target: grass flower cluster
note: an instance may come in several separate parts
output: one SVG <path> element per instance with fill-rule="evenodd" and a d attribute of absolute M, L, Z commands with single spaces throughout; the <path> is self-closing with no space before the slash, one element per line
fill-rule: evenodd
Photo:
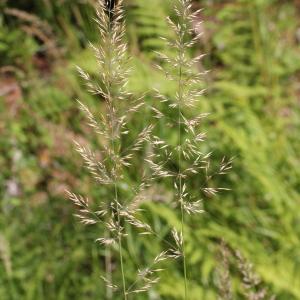
<path fill-rule="evenodd" d="M 177 85 L 177 89 L 174 95 L 165 95 L 157 90 L 157 98 L 160 100 L 161 106 L 166 106 L 169 112 L 178 117 L 170 120 L 168 114 L 158 112 L 157 117 L 166 120 L 170 126 L 177 129 L 177 142 L 175 145 L 167 144 L 167 141 L 161 141 L 167 158 L 160 163 L 164 165 L 166 160 L 177 161 L 176 167 L 170 166 L 167 173 L 173 180 L 177 205 L 180 211 L 181 219 L 181 228 L 178 233 L 175 228 L 172 233 L 182 257 L 185 286 L 185 299 L 188 299 L 188 276 L 185 241 L 185 223 L 186 215 L 203 213 L 202 204 L 203 198 L 199 198 L 201 195 L 210 197 L 214 196 L 222 190 L 226 190 L 226 188 L 214 187 L 210 185 L 211 180 L 214 176 L 226 174 L 231 168 L 231 160 L 227 161 L 224 157 L 217 170 L 211 171 L 211 165 L 210 161 L 211 153 L 204 153 L 202 150 L 202 144 L 206 139 L 206 133 L 200 130 L 203 121 L 208 115 L 207 113 L 197 114 L 201 97 L 206 90 L 202 88 L 203 82 L 203 77 L 207 72 L 198 72 L 195 66 L 205 56 L 201 54 L 190 60 L 190 50 L 199 40 L 202 34 L 200 29 L 201 23 L 197 21 L 201 9 L 191 13 L 192 7 L 191 1 L 187 0 L 178 0 L 174 7 L 177 18 L 176 20 L 167 19 L 169 26 L 173 29 L 175 38 L 171 40 L 163 38 L 169 48 L 175 49 L 175 54 L 167 55 L 163 53 L 158 53 L 161 62 L 158 67 L 166 76 L 168 80 L 172 81 Z M 198 177 L 202 177 L 202 181 L 198 186 L 200 193 L 195 195 L 190 192 L 191 177 Z"/>
<path fill-rule="evenodd" d="M 174 40 L 162 38 L 168 46 L 176 51 L 170 55 L 156 53 L 160 62 L 158 68 L 165 74 L 166 78 L 178 85 L 174 95 L 166 95 L 155 89 L 157 104 L 150 107 L 153 112 L 153 120 L 142 129 L 129 144 L 127 140 L 132 114 L 138 113 L 143 107 L 148 105 L 143 98 L 139 98 L 127 91 L 129 68 L 127 53 L 127 45 L 124 41 L 125 28 L 122 1 L 99 1 L 96 20 L 101 38 L 100 46 L 91 45 L 97 59 L 99 79 L 94 79 L 82 69 L 78 68 L 80 74 L 90 92 L 105 102 L 105 111 L 97 118 L 83 102 L 78 101 L 80 107 L 96 134 L 101 136 L 102 141 L 101 158 L 97 157 L 91 149 L 75 141 L 76 149 L 83 159 L 88 170 L 100 186 L 109 190 L 111 198 L 101 204 L 99 209 L 93 211 L 87 199 L 69 191 L 69 197 L 79 210 L 76 215 L 84 225 L 101 224 L 105 229 L 106 235 L 95 240 L 108 249 L 106 260 L 106 276 L 104 280 L 107 286 L 107 297 L 112 298 L 111 291 L 121 293 L 125 300 L 132 294 L 148 291 L 159 279 L 158 273 L 163 270 L 157 266 L 165 260 L 181 258 L 184 277 L 184 299 L 188 299 L 188 271 L 186 254 L 185 235 L 186 219 L 188 215 L 203 213 L 202 202 L 204 196 L 212 197 L 225 188 L 212 187 L 209 183 L 214 176 L 226 174 L 231 167 L 231 161 L 222 160 L 217 170 L 211 171 L 210 164 L 211 153 L 201 152 L 202 144 L 206 139 L 206 133 L 201 131 L 201 125 L 208 113 L 197 114 L 200 98 L 203 94 L 202 81 L 207 72 L 199 73 L 194 66 L 203 58 L 202 54 L 193 59 L 189 58 L 191 48 L 198 42 L 201 32 L 194 26 L 200 11 L 192 12 L 191 0 L 177 0 L 175 6 L 176 20 L 167 17 L 167 22 L 174 32 Z M 174 205 L 181 217 L 181 227 L 172 229 L 173 241 L 162 240 L 168 247 L 157 255 L 149 266 L 137 271 L 136 279 L 129 282 L 127 279 L 123 252 L 125 240 L 128 234 L 126 230 L 128 225 L 136 228 L 141 235 L 151 235 L 161 240 L 159 233 L 155 232 L 151 225 L 142 221 L 138 217 L 141 201 L 147 197 L 147 190 L 155 180 L 173 181 L 174 191 Z M 146 145 L 151 145 L 151 150 L 146 153 L 137 186 L 132 186 L 130 196 L 125 196 L 121 190 L 122 183 L 126 182 L 125 174 L 128 168 L 137 167 L 132 162 L 138 152 L 143 151 Z M 177 130 L 176 144 L 171 143 L 155 133 L 155 122 L 166 122 Z M 114 282 L 111 267 L 112 253 L 117 253 L 121 275 L 121 284 Z M 199 192 L 196 196 L 190 192 L 190 179 L 197 176 L 203 180 L 199 185 Z M 171 119 L 168 114 L 177 116 Z M 176 167 L 171 163 L 175 161 Z"/>
<path fill-rule="evenodd" d="M 129 294 L 143 292 L 149 289 L 159 279 L 154 275 L 161 270 L 155 267 L 161 262 L 174 255 L 165 250 L 155 257 L 151 266 L 141 270 L 137 270 L 137 279 L 129 285 L 126 281 L 123 253 L 123 241 L 126 237 L 125 226 L 129 224 L 138 229 L 141 235 L 149 235 L 154 233 L 149 225 L 139 220 L 136 216 L 139 210 L 139 203 L 142 199 L 142 194 L 149 186 L 154 174 L 147 176 L 146 172 L 141 172 L 138 186 L 131 186 L 130 197 L 125 197 L 120 191 L 126 170 L 131 167 L 131 161 L 142 148 L 145 143 L 151 140 L 152 124 L 146 126 L 135 138 L 129 147 L 124 141 L 128 133 L 128 124 L 132 114 L 137 113 L 144 104 L 143 98 L 136 98 L 126 90 L 129 72 L 127 52 L 127 46 L 123 39 L 125 30 L 123 17 L 122 0 L 117 3 L 99 1 L 97 12 L 97 21 L 102 43 L 98 46 L 91 45 L 95 53 L 99 70 L 99 81 L 93 80 L 90 75 L 80 68 L 77 68 L 89 91 L 100 98 L 105 102 L 106 111 L 98 119 L 83 102 L 78 101 L 80 108 L 87 117 L 88 124 L 102 138 L 103 144 L 101 151 L 101 159 L 97 158 L 93 151 L 87 147 L 75 142 L 77 152 L 81 155 L 87 168 L 97 183 L 106 188 L 110 191 L 111 199 L 102 203 L 98 210 L 94 210 L 90 207 L 88 199 L 69 191 L 69 197 L 78 209 L 77 217 L 86 225 L 102 224 L 105 228 L 108 235 L 96 238 L 97 242 L 105 246 L 117 249 L 122 280 L 122 285 L 113 284 L 110 263 L 106 263 L 108 276 L 103 279 L 110 290 L 122 293 L 125 300 Z M 112 294 L 108 291 L 107 296 Z"/>
<path fill-rule="evenodd" d="M 235 268 L 240 277 L 241 281 L 241 294 L 243 295 L 243 299 L 252 300 L 261 300 L 266 299 L 270 300 L 274 300 L 277 298 L 273 295 L 270 295 L 268 288 L 264 286 L 258 274 L 255 273 L 254 268 L 252 263 L 248 262 L 242 254 L 237 250 L 234 251 L 227 246 L 223 239 L 220 246 L 220 260 L 218 276 L 218 280 L 219 298 L 217 299 L 224 300 L 229 300 L 234 299 L 232 291 L 231 272 L 232 267 Z"/>

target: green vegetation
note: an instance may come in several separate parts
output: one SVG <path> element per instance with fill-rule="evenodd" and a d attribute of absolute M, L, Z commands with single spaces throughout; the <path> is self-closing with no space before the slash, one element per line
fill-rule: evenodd
<path fill-rule="evenodd" d="M 97 79 L 97 69 L 93 53 L 87 46 L 88 39 L 97 44 L 99 38 L 93 19 L 95 1 L 66 0 L 4 1 L 0 2 L 0 202 L 0 299 L 8 300 L 63 299 L 105 299 L 105 285 L 100 279 L 105 270 L 105 249 L 94 242 L 104 228 L 83 228 L 73 216 L 74 209 L 64 190 L 71 190 L 95 199 L 106 198 L 108 192 L 99 188 L 84 169 L 79 155 L 74 150 L 73 139 L 99 149 L 103 141 L 86 125 L 84 115 L 79 111 L 76 99 L 84 101 L 96 115 L 103 107 L 103 102 L 87 93 L 84 83 L 78 76 L 75 65 L 79 65 Z M 203 152 L 213 151 L 212 160 L 216 166 L 225 155 L 235 157 L 232 171 L 226 176 L 212 180 L 211 186 L 229 187 L 231 191 L 203 201 L 205 213 L 186 219 L 185 241 L 186 245 L 189 299 L 218 299 L 218 269 L 222 266 L 219 256 L 221 239 L 225 240 L 228 246 L 241 252 L 246 259 L 252 263 L 264 286 L 280 300 L 300 299 L 300 225 L 298 207 L 300 190 L 299 129 L 300 125 L 299 94 L 300 49 L 299 42 L 299 1 L 254 0 L 200 1 L 194 0 L 195 9 L 203 7 L 202 14 L 204 37 L 191 52 L 192 56 L 207 52 L 207 57 L 198 66 L 199 71 L 210 70 L 203 84 L 207 91 L 195 109 L 198 113 L 211 112 L 202 125 L 209 137 L 202 147 Z M 168 95 L 173 95 L 176 89 L 154 66 L 157 61 L 156 51 L 173 54 L 158 37 L 172 37 L 173 33 L 164 21 L 167 15 L 174 17 L 169 1 L 127 0 L 125 4 L 128 42 L 133 69 L 127 89 L 140 96 L 146 92 L 145 101 L 150 104 L 156 102 L 153 87 Z M 172 200 L 174 190 L 172 184 L 157 184 L 151 190 L 154 201 L 145 203 L 144 219 L 166 238 L 170 238 L 170 229 L 174 227 L 180 229 L 181 215 L 162 202 Z M 164 249 L 163 244 L 153 243 L 146 238 L 137 238 L 135 232 L 129 232 L 124 256 L 127 280 L 133 281 L 136 269 L 142 262 L 145 266 Z M 158 285 L 147 294 L 137 296 L 132 299 L 184 299 L 184 278 L 181 262 L 168 262 Z M 229 259 L 234 299 L 244 299 L 242 277 L 231 255 Z M 135 116 L 131 130 L 133 138 L 151 117 L 151 112 L 147 110 Z M 156 128 L 158 135 L 176 142 L 176 131 L 160 122 Z M 198 178 L 194 176 L 190 183 L 193 195 L 199 193 Z M 132 171 L 125 175 L 129 185 L 134 182 L 136 174 Z M 115 277 L 121 276 L 119 269 L 113 265 Z"/>

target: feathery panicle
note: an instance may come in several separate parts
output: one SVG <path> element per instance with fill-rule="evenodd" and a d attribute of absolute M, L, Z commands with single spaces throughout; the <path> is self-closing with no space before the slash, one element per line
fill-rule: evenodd
<path fill-rule="evenodd" d="M 220 260 L 218 271 L 218 281 L 217 283 L 219 295 L 219 300 L 232 300 L 232 293 L 231 284 L 230 271 L 229 258 L 231 253 L 223 239 L 220 245 L 219 262 Z"/>
<path fill-rule="evenodd" d="M 200 126 L 209 113 L 203 113 L 193 117 L 192 112 L 197 109 L 199 101 L 205 90 L 202 86 L 203 77 L 207 72 L 197 72 L 195 65 L 205 56 L 201 54 L 194 58 L 189 57 L 190 50 L 198 41 L 201 35 L 200 24 L 195 26 L 200 10 L 192 12 L 192 0 L 175 0 L 174 9 L 178 19 L 175 21 L 168 17 L 167 22 L 174 32 L 175 39 L 171 40 L 162 38 L 167 44 L 175 50 L 175 53 L 168 55 L 157 53 L 160 61 L 158 68 L 165 74 L 167 79 L 173 81 L 177 86 L 177 90 L 173 96 L 163 94 L 158 90 L 154 90 L 161 107 L 166 107 L 165 110 L 153 108 L 154 117 L 161 120 L 165 119 L 173 127 L 178 128 L 177 145 L 171 145 L 157 137 L 152 138 L 162 147 L 158 150 L 167 152 L 167 154 L 160 154 L 149 159 L 151 167 L 157 176 L 166 177 L 172 177 L 174 181 L 175 195 L 177 204 L 180 208 L 181 218 L 181 233 L 173 232 L 173 236 L 183 261 L 183 269 L 185 281 L 185 299 L 188 299 L 187 274 L 184 232 L 185 215 L 195 214 L 203 212 L 202 205 L 202 197 L 206 196 L 211 197 L 216 195 L 220 191 L 226 189 L 222 188 L 212 187 L 209 183 L 214 176 L 226 174 L 231 169 L 231 160 L 227 161 L 223 159 L 218 170 L 213 172 L 210 169 L 210 157 L 211 153 L 204 153 L 200 150 L 203 142 L 205 142 L 207 137 L 207 133 L 200 130 Z M 194 195 L 190 194 L 189 184 L 192 176 L 196 176 L 201 173 L 205 180 L 200 185 L 199 189 L 200 199 Z M 166 156 L 168 161 L 177 161 L 177 171 L 174 172 L 174 168 L 169 171 L 168 164 L 163 163 Z M 163 112 L 167 110 L 172 115 L 177 115 L 177 119 L 171 119 Z"/>
<path fill-rule="evenodd" d="M 87 146 L 75 141 L 75 148 L 82 158 L 87 169 L 98 184 L 109 191 L 107 200 L 101 202 L 99 210 L 95 210 L 84 197 L 68 192 L 69 199 L 75 204 L 77 211 L 76 215 L 84 225 L 92 225 L 101 224 L 105 230 L 105 236 L 96 237 L 96 242 L 104 246 L 111 251 L 118 249 L 119 262 L 122 278 L 122 284 L 113 283 L 111 271 L 111 267 L 107 266 L 107 276 L 103 278 L 108 290 L 122 293 L 124 299 L 126 300 L 129 293 L 143 292 L 151 288 L 158 280 L 157 273 L 162 269 L 146 267 L 144 272 L 137 271 L 137 280 L 134 284 L 135 289 L 129 292 L 126 277 L 123 256 L 123 241 L 127 236 L 125 224 L 132 226 L 141 235 L 156 234 L 150 226 L 138 218 L 139 206 L 145 197 L 145 193 L 156 176 L 155 172 L 162 176 L 162 166 L 153 163 L 150 167 L 153 171 L 148 175 L 142 170 L 137 186 L 130 186 L 131 195 L 125 197 L 120 190 L 122 183 L 126 183 L 124 173 L 133 165 L 132 161 L 138 151 L 142 151 L 146 143 L 152 143 L 153 124 L 149 124 L 136 135 L 133 141 L 129 140 L 133 135 L 129 135 L 129 123 L 133 115 L 141 110 L 144 105 L 144 97 L 136 97 L 127 91 L 128 77 L 130 70 L 127 52 L 127 45 L 124 41 L 125 28 L 123 16 L 123 1 L 99 0 L 96 11 L 96 21 L 101 38 L 101 42 L 97 45 L 89 44 L 96 57 L 99 78 L 95 79 L 79 67 L 77 69 L 89 92 L 103 101 L 104 111 L 97 116 L 84 104 L 78 100 L 79 109 L 83 112 L 87 120 L 87 124 L 92 128 L 95 133 L 101 136 L 102 146 L 96 153 Z M 168 250 L 155 258 L 152 266 L 157 265 L 167 258 L 172 257 L 167 255 Z M 107 260 L 106 265 L 112 264 Z"/>
<path fill-rule="evenodd" d="M 81 222 L 87 225 L 101 224 L 106 230 L 105 236 L 96 238 L 96 242 L 110 249 L 118 249 L 119 262 L 122 278 L 122 285 L 113 283 L 111 271 L 103 279 L 108 289 L 122 293 L 124 300 L 128 299 L 128 294 L 148 291 L 159 279 L 158 273 L 163 270 L 157 266 L 167 259 L 182 258 L 185 281 L 185 299 L 187 299 L 187 276 L 184 231 L 185 214 L 202 213 L 202 200 L 189 193 L 190 177 L 204 172 L 206 180 L 199 188 L 203 195 L 213 196 L 223 188 L 208 186 L 208 182 L 213 176 L 226 174 L 231 168 L 231 161 L 222 160 L 219 170 L 210 173 L 210 153 L 203 153 L 199 150 L 201 145 L 206 139 L 206 132 L 200 131 L 200 126 L 208 114 L 204 113 L 197 116 L 191 116 L 186 112 L 195 107 L 204 91 L 201 87 L 201 80 L 205 73 L 196 72 L 194 66 L 204 55 L 200 55 L 193 59 L 188 58 L 188 51 L 197 41 L 200 35 L 199 31 L 195 34 L 190 25 L 199 12 L 191 13 L 191 0 L 176 0 L 175 10 L 179 21 L 175 24 L 169 17 L 167 21 L 174 31 L 176 37 L 174 41 L 165 41 L 177 51 L 175 56 L 158 55 L 162 61 L 162 69 L 167 77 L 177 83 L 177 91 L 171 98 L 155 90 L 160 103 L 178 116 L 177 120 L 169 119 L 160 108 L 152 107 L 154 120 L 168 119 L 170 124 L 178 129 L 177 145 L 171 145 L 153 133 L 154 126 L 150 124 L 140 131 L 133 140 L 128 142 L 133 135 L 129 135 L 129 123 L 133 114 L 138 113 L 145 104 L 143 97 L 137 98 L 127 90 L 130 68 L 127 53 L 127 45 L 124 41 L 125 27 L 123 16 L 123 1 L 99 0 L 96 12 L 96 21 L 101 38 L 99 45 L 90 44 L 97 61 L 99 79 L 95 79 L 78 66 L 78 72 L 90 93 L 102 100 L 105 110 L 97 116 L 84 104 L 78 100 L 79 109 L 86 115 L 88 125 L 101 137 L 102 145 L 97 153 L 75 141 L 75 147 L 85 163 L 86 167 L 97 183 L 108 190 L 110 197 L 102 202 L 98 210 L 93 209 L 87 199 L 70 192 L 68 194 L 78 210 L 77 216 Z M 145 200 L 145 195 L 151 184 L 157 178 L 170 178 L 174 180 L 175 194 L 181 214 L 181 229 L 178 233 L 175 228 L 172 233 L 175 246 L 167 240 L 168 248 L 155 257 L 152 263 L 137 273 L 137 278 L 131 285 L 127 283 L 123 258 L 123 241 L 127 236 L 125 224 L 133 227 L 141 235 L 153 235 L 161 239 L 151 226 L 139 219 L 140 203 Z M 134 159 L 137 152 L 142 151 L 146 143 L 151 144 L 152 151 L 146 153 L 145 158 L 148 168 L 139 174 L 138 185 L 129 187 L 130 195 L 125 197 L 120 188 L 125 181 L 127 169 L 134 166 Z M 167 168 L 176 160 L 178 168 Z"/>
<path fill-rule="evenodd" d="M 263 286 L 259 276 L 254 272 L 253 265 L 246 260 L 243 256 L 240 251 L 230 249 L 226 244 L 224 240 L 222 240 L 220 246 L 220 265 L 218 269 L 218 282 L 219 300 L 229 300 L 233 299 L 230 271 L 231 266 L 235 267 L 239 272 L 241 276 L 242 282 L 242 293 L 245 299 L 252 300 L 258 300 L 265 299 L 274 300 L 276 299 L 275 295 L 269 295 L 267 288 Z M 232 263 L 230 265 L 230 258 L 233 258 Z"/>
<path fill-rule="evenodd" d="M 275 300 L 275 296 L 273 295 L 270 297 L 268 294 L 267 288 L 261 286 L 261 280 L 258 275 L 254 272 L 253 267 L 253 265 L 247 261 L 239 251 L 235 251 L 235 255 L 238 261 L 238 268 L 242 275 L 243 285 L 243 292 L 246 299 L 251 300 L 257 300 L 266 299 Z"/>

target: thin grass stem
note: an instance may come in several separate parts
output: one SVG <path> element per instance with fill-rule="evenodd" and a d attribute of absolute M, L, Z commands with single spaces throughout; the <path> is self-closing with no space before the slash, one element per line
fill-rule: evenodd
<path fill-rule="evenodd" d="M 186 300 L 187 298 L 187 278 L 186 257 L 185 248 L 184 225 L 184 211 L 182 195 L 182 185 L 181 162 L 181 150 L 182 146 L 181 135 L 181 103 L 183 99 L 182 88 L 183 90 L 182 81 L 182 62 L 180 62 L 179 67 L 179 74 L 178 93 L 179 95 L 178 100 L 178 165 L 179 187 L 179 193 L 178 195 L 180 204 L 181 212 L 181 223 L 182 245 L 182 253 L 183 261 L 184 281 L 185 291 L 184 296 L 185 294 L 184 299 Z M 181 44 L 179 50 L 179 55 L 181 59 L 183 55 L 182 37 L 180 40 Z"/>
<path fill-rule="evenodd" d="M 120 211 L 118 203 L 118 192 L 116 182 L 114 186 L 115 192 L 115 199 L 117 207 L 117 215 L 119 232 L 118 233 L 118 241 L 119 251 L 120 265 L 122 277 L 122 283 L 124 300 L 127 300 L 126 283 L 124 269 L 123 259 L 122 240 L 121 224 L 120 215 Z"/>
<path fill-rule="evenodd" d="M 115 123 L 115 115 L 113 107 L 113 101 L 111 93 L 111 83 L 112 61 L 110 49 L 112 45 L 109 42 L 107 51 L 108 57 L 108 98 L 110 118 L 111 134 L 111 143 L 113 158 L 113 169 L 115 174 L 114 183 L 115 204 L 116 208 L 117 215 L 118 229 L 118 241 L 119 255 L 121 272 L 122 276 L 122 280 L 123 292 L 124 300 L 127 300 L 126 287 L 123 259 L 122 238 L 120 212 L 118 197 L 117 180 L 117 168 L 118 170 L 117 162 L 115 158 L 116 156 L 116 152 L 114 139 L 115 133 L 114 127 Z M 108 14 L 109 20 L 108 33 L 110 37 L 108 40 L 111 41 L 112 37 L 111 27 L 112 19 L 112 9 L 111 0 L 109 1 L 108 8 Z"/>

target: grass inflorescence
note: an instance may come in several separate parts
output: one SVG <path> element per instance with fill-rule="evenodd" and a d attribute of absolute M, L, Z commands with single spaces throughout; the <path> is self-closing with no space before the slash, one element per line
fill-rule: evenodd
<path fill-rule="evenodd" d="M 188 299 L 188 272 L 185 234 L 186 216 L 203 212 L 201 195 L 212 197 L 225 188 L 211 187 L 210 182 L 215 175 L 224 175 L 231 167 L 231 160 L 227 161 L 223 159 L 217 170 L 211 171 L 210 164 L 211 153 L 201 152 L 202 143 L 206 140 L 206 133 L 201 130 L 200 126 L 208 114 L 204 113 L 198 115 L 190 112 L 197 108 L 200 98 L 204 92 L 202 80 L 207 72 L 197 72 L 195 65 L 203 58 L 202 54 L 194 58 L 189 58 L 191 49 L 198 41 L 202 33 L 198 29 L 200 24 L 194 25 L 200 11 L 191 12 L 191 0 L 177 0 L 174 9 L 177 17 L 176 22 L 167 17 L 167 23 L 174 32 L 174 40 L 162 38 L 169 48 L 176 49 L 170 54 L 157 53 L 162 63 L 159 69 L 163 71 L 168 79 L 174 82 L 177 87 L 173 96 L 165 95 L 158 90 L 154 90 L 162 109 L 151 106 L 154 121 L 149 123 L 138 134 L 129 147 L 125 141 L 130 129 L 130 115 L 136 113 L 146 104 L 143 98 L 136 98 L 127 90 L 129 70 L 126 44 L 123 39 L 125 31 L 122 2 L 99 2 L 96 20 L 102 41 L 99 46 L 91 45 L 97 60 L 99 71 L 99 79 L 95 80 L 81 68 L 77 68 L 89 91 L 100 98 L 105 102 L 106 111 L 98 119 L 86 105 L 79 101 L 79 106 L 87 118 L 88 123 L 103 140 L 100 159 L 87 147 L 76 142 L 76 149 L 84 160 L 87 168 L 98 183 L 111 191 L 111 199 L 102 203 L 99 210 L 93 211 L 85 198 L 70 192 L 69 197 L 79 209 L 77 216 L 86 225 L 102 224 L 106 229 L 106 236 L 95 239 L 106 247 L 117 245 L 121 275 L 121 285 L 112 282 L 111 259 L 111 252 L 107 252 L 106 263 L 107 275 L 104 279 L 108 290 L 122 291 L 123 297 L 126 300 L 128 295 L 148 291 L 159 279 L 157 273 L 163 270 L 156 266 L 167 259 L 181 257 L 184 277 L 184 299 Z M 141 221 L 136 217 L 141 201 L 150 185 L 156 180 L 165 181 L 172 179 L 175 192 L 175 206 L 179 208 L 181 227 L 172 229 L 173 242 L 165 240 L 148 224 Z M 127 224 L 136 227 L 144 235 L 151 235 L 164 241 L 168 248 L 157 255 L 149 266 L 138 270 L 137 277 L 131 284 L 127 283 L 123 250 Z M 119 187 L 124 180 L 124 175 L 138 152 L 142 149 L 144 144 L 151 144 L 152 150 L 145 154 L 144 162 L 147 166 L 141 176 L 138 187 L 133 188 L 134 192 L 131 199 L 125 201 Z M 154 123 L 165 119 L 177 130 L 177 142 L 173 144 L 153 133 Z M 190 192 L 190 178 L 198 176 L 202 174 L 198 196 Z M 170 118 L 163 112 L 167 109 L 175 114 L 176 118 Z M 176 167 L 170 166 L 170 161 L 176 161 Z"/>
<path fill-rule="evenodd" d="M 197 63 L 205 56 L 201 54 L 194 58 L 190 58 L 191 50 L 199 40 L 203 33 L 201 30 L 201 22 L 198 21 L 201 10 L 192 11 L 192 2 L 189 0 L 180 0 L 175 1 L 174 10 L 177 17 L 173 20 L 168 17 L 167 22 L 174 33 L 174 39 L 170 39 L 162 38 L 166 43 L 169 48 L 174 50 L 171 54 L 157 53 L 160 60 L 158 67 L 165 74 L 167 79 L 173 82 L 176 87 L 173 95 L 166 95 L 156 90 L 157 97 L 162 108 L 167 106 L 167 109 L 161 109 L 169 113 L 159 112 L 155 109 L 157 118 L 167 121 L 168 125 L 177 128 L 177 142 L 172 145 L 165 141 L 160 141 L 161 149 L 165 152 L 165 156 L 168 160 L 177 162 L 176 169 L 172 165 L 167 172 L 168 176 L 172 177 L 175 191 L 175 199 L 180 212 L 181 227 L 178 233 L 174 227 L 173 235 L 182 258 L 182 266 L 184 277 L 184 299 L 189 299 L 188 292 L 188 272 L 185 236 L 186 216 L 203 212 L 202 203 L 204 196 L 212 197 L 222 190 L 226 190 L 226 188 L 214 187 L 210 185 L 212 178 L 218 175 L 225 175 L 231 168 L 231 159 L 227 161 L 224 157 L 216 170 L 211 171 L 211 153 L 206 153 L 202 151 L 203 145 L 207 137 L 206 132 L 201 130 L 202 123 L 209 114 L 205 113 L 197 114 L 201 97 L 205 91 L 203 87 L 203 78 L 207 72 L 199 72 L 196 67 Z M 199 194 L 192 193 L 191 178 L 199 176 L 203 180 L 198 184 Z M 170 119 L 169 114 L 176 116 L 176 118 Z M 163 160 L 160 164 L 164 164 Z"/>
<path fill-rule="evenodd" d="M 141 172 L 137 172 L 139 177 L 136 184 L 129 187 L 130 191 L 126 196 L 122 190 L 122 186 L 127 185 L 126 175 L 128 169 L 137 167 L 133 162 L 138 152 L 143 151 L 144 145 L 152 141 L 151 133 L 153 128 L 152 124 L 146 125 L 130 142 L 126 138 L 130 132 L 130 122 L 133 114 L 138 113 L 145 104 L 143 97 L 136 97 L 127 90 L 128 78 L 130 70 L 128 62 L 127 45 L 124 41 L 124 35 L 125 31 L 122 1 L 114 2 L 108 2 L 98 1 L 96 22 L 101 36 L 101 45 L 91 45 L 96 57 L 99 71 L 99 79 L 94 79 L 86 72 L 78 66 L 78 72 L 84 81 L 89 92 L 98 97 L 105 103 L 105 110 L 98 118 L 83 102 L 78 101 L 79 107 L 86 117 L 89 125 L 102 140 L 102 148 L 97 156 L 88 146 L 75 142 L 76 149 L 84 161 L 86 167 L 101 188 L 106 188 L 109 192 L 110 198 L 105 201 L 101 201 L 99 208 L 94 211 L 87 198 L 68 191 L 69 197 L 78 209 L 77 216 L 84 225 L 94 225 L 99 224 L 105 228 L 106 235 L 95 239 L 98 243 L 117 252 L 121 277 L 121 285 L 117 280 L 113 281 L 112 266 L 112 251 L 108 250 L 105 257 L 106 275 L 103 279 L 107 287 L 107 297 L 112 298 L 112 291 L 122 293 L 124 300 L 128 299 L 128 295 L 144 292 L 150 289 L 160 279 L 156 274 L 163 270 L 157 267 L 163 261 L 169 258 L 177 258 L 176 250 L 170 248 L 159 253 L 147 267 L 137 270 L 136 279 L 127 283 L 126 269 L 123 254 L 127 236 L 126 227 L 131 226 L 138 230 L 140 235 L 152 235 L 159 237 L 149 224 L 143 222 L 137 216 L 140 211 L 140 204 L 145 197 L 145 192 L 157 176 L 161 175 L 158 171 L 148 172 L 143 166 L 146 162 L 150 165 L 153 157 L 151 153 L 145 156 L 145 161 L 140 167 Z"/>

